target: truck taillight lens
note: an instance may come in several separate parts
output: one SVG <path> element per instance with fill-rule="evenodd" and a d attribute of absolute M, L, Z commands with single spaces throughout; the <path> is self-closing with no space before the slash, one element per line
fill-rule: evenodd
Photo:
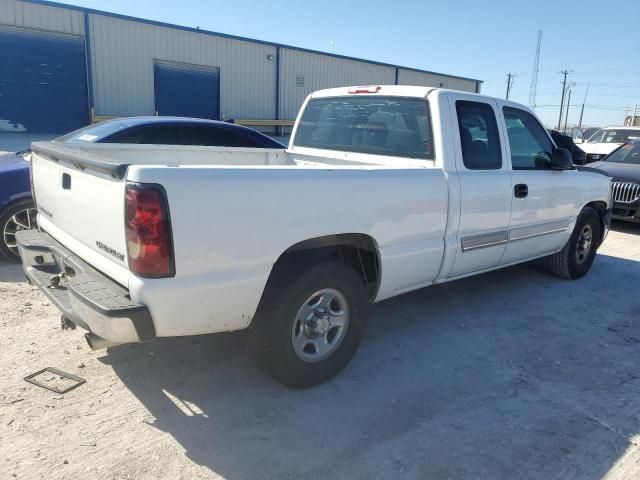
<path fill-rule="evenodd" d="M 166 194 L 161 185 L 128 183 L 126 187 L 125 206 L 125 215 L 127 248 L 129 267 L 132 272 L 140 276 L 156 278 L 174 276 L 175 268 L 170 221 Z"/>

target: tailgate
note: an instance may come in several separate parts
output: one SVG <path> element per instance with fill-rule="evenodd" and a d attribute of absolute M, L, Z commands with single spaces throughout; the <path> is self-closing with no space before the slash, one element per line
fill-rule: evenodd
<path fill-rule="evenodd" d="M 126 248 L 124 209 L 126 164 L 119 163 L 76 148 L 71 148 L 49 142 L 37 142 L 32 145 L 33 153 L 31 157 L 35 195 L 39 214 L 40 227 L 84 260 L 125 286 L 129 277 Z"/>

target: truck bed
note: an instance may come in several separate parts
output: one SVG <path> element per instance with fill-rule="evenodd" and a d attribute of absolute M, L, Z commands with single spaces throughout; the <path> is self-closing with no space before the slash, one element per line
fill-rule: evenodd
<path fill-rule="evenodd" d="M 34 144 L 32 160 L 34 183 L 41 228 L 84 261 L 129 290 L 132 301 L 145 305 L 165 307 L 152 311 L 159 336 L 186 335 L 238 329 L 248 326 L 275 261 L 291 246 L 311 238 L 342 233 L 366 234 L 376 240 L 380 254 L 380 267 L 385 274 L 377 294 L 377 300 L 430 283 L 437 276 L 442 262 L 447 214 L 448 185 L 442 169 L 426 168 L 431 162 L 389 159 L 369 161 L 341 158 L 339 153 L 322 157 L 285 152 L 229 148 L 110 145 L 70 148 L 50 142 Z M 126 182 L 163 185 L 170 211 L 175 259 L 175 277 L 157 280 L 137 278 L 128 267 L 124 204 Z M 204 321 L 212 312 L 218 312 L 215 319 Z M 185 307 L 194 314 L 185 319 Z"/>
<path fill-rule="evenodd" d="M 36 142 L 31 145 L 34 153 L 44 158 L 62 162 L 63 165 L 105 173 L 115 178 L 123 178 L 128 167 L 132 165 L 151 165 L 177 167 L 186 165 L 252 167 L 270 166 L 291 167 L 341 167 L 339 166 L 374 168 L 424 168 L 433 167 L 433 163 L 405 158 L 383 157 L 376 161 L 369 156 L 364 159 L 351 155 L 347 159 L 342 152 L 324 152 L 320 155 L 291 154 L 285 150 L 276 149 L 223 147 L 168 145 L 109 144 L 91 144 L 80 147 L 73 147 L 54 142 Z"/>

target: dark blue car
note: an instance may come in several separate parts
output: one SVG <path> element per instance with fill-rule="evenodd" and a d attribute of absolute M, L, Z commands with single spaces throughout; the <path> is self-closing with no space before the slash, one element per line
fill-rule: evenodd
<path fill-rule="evenodd" d="M 18 230 L 31 228 L 35 226 L 36 211 L 31 196 L 29 176 L 29 163 L 23 154 L 8 153 L 0 156 L 0 231 L 2 235 L 0 243 L 0 252 L 13 261 L 18 259 L 17 247 L 15 241 L 15 234 Z"/>
<path fill-rule="evenodd" d="M 220 146 L 225 147 L 261 148 L 285 149 L 283 145 L 269 137 L 253 129 L 230 123 L 210 120 L 176 117 L 131 117 L 110 120 L 85 127 L 58 138 L 53 141 L 70 144 L 111 143 Z M 15 242 L 15 231 L 35 227 L 36 213 L 30 190 L 28 161 L 29 151 L 18 154 L 7 154 L 0 157 L 0 231 L 2 235 L 0 243 L 0 253 L 14 261 L 19 261 L 19 256 Z"/>

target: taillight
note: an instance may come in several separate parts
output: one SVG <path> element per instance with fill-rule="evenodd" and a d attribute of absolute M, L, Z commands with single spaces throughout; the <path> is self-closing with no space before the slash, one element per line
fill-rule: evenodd
<path fill-rule="evenodd" d="M 153 184 L 142 184 L 128 183 L 126 187 L 125 204 L 125 220 L 128 260 L 130 271 L 144 277 L 169 277 L 175 275 L 175 269 L 170 220 L 166 195 L 162 186 Z"/>

